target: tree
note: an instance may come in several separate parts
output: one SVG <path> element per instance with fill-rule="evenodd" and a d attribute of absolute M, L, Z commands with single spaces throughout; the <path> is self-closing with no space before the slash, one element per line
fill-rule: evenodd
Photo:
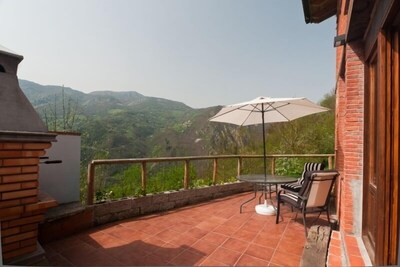
<path fill-rule="evenodd" d="M 64 86 L 62 86 L 61 97 L 60 101 L 58 95 L 54 93 L 54 99 L 53 103 L 48 103 L 48 106 L 43 111 L 45 119 L 45 123 L 48 129 L 54 131 L 73 131 L 75 126 L 76 118 L 81 108 L 80 107 L 77 100 L 72 101 L 71 97 L 65 97 Z M 61 107 L 57 104 L 61 101 Z M 61 118 L 59 118 L 60 114 L 61 113 Z M 60 113 L 59 112 L 60 107 L 61 109 Z"/>

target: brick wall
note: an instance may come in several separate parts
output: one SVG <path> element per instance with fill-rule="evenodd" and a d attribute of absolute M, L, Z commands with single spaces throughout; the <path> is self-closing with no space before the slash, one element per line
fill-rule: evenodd
<path fill-rule="evenodd" d="M 360 209 L 362 202 L 363 155 L 364 103 L 364 77 L 363 48 L 362 43 L 351 43 L 346 46 L 346 57 L 345 90 L 343 91 L 346 103 L 342 108 L 345 109 L 343 113 L 344 118 L 344 122 L 341 129 L 342 133 L 340 141 L 343 147 L 343 156 L 342 189 L 341 217 L 343 230 L 349 234 L 360 234 L 361 222 L 361 216 Z"/>
<path fill-rule="evenodd" d="M 45 150 L 51 146 L 51 143 L 30 143 L 0 142 L 0 209 L 1 231 L 2 252 L 4 263 L 10 262 L 13 258 L 34 252 L 37 248 L 38 223 L 44 219 L 44 213 L 48 207 L 54 206 L 55 202 L 50 199 L 43 199 L 39 193 L 38 188 L 39 157 L 45 155 Z"/>
<path fill-rule="evenodd" d="M 336 116 L 335 135 L 336 167 L 340 174 L 340 178 L 338 182 L 338 196 L 337 203 L 340 227 L 340 232 L 332 232 L 330 245 L 328 255 L 327 266 L 345 266 L 349 265 L 356 266 L 365 266 L 364 262 L 368 265 L 367 259 L 361 259 L 360 253 L 357 254 L 357 262 L 352 261 L 353 253 L 345 243 L 348 238 L 357 238 L 361 236 L 362 210 L 363 155 L 364 129 L 364 88 L 365 70 L 363 54 L 364 54 L 362 42 L 349 42 L 344 46 L 338 47 L 336 51 L 336 75 L 337 79 L 336 90 Z M 337 35 L 345 34 L 348 26 L 348 16 L 345 12 L 345 8 L 347 1 L 342 1 L 340 10 L 337 20 Z M 357 249 L 359 252 L 359 244 L 356 244 Z"/>

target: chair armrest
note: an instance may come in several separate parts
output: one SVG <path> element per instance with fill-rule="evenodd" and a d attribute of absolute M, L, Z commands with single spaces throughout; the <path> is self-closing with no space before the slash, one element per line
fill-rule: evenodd
<path fill-rule="evenodd" d="M 280 189 L 278 192 L 277 196 L 278 194 L 278 196 L 281 195 L 282 192 L 286 192 L 285 191 L 284 189 Z"/>

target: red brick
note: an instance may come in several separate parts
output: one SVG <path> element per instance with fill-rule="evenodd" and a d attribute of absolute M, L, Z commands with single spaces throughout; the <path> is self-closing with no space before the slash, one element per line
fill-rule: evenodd
<path fill-rule="evenodd" d="M 0 150 L 0 158 L 19 158 L 23 157 L 23 153 L 20 149 L 19 151 L 13 150 Z"/>
<path fill-rule="evenodd" d="M 22 143 L 3 143 L 2 145 L 2 149 L 7 150 L 18 150 L 22 149 L 23 146 Z"/>
<path fill-rule="evenodd" d="M 21 232 L 25 232 L 35 230 L 39 229 L 38 228 L 38 224 L 36 223 L 32 223 L 34 224 L 28 224 L 20 226 Z"/>
<path fill-rule="evenodd" d="M 22 171 L 20 172 L 25 173 L 38 173 L 39 169 L 39 167 L 37 166 L 22 166 Z"/>
<path fill-rule="evenodd" d="M 34 188 L 38 188 L 38 183 L 37 181 L 34 181 L 30 182 L 25 182 L 21 184 L 21 189 Z"/>
<path fill-rule="evenodd" d="M 17 190 L 21 189 L 21 184 L 19 183 L 11 183 L 7 184 L 0 184 L 0 192 L 14 191 Z"/>
<path fill-rule="evenodd" d="M 335 239 L 339 239 L 340 241 L 341 237 L 340 232 L 333 230 L 331 236 L 331 238 Z"/>
<path fill-rule="evenodd" d="M 2 181 L 4 183 L 11 183 L 28 181 L 37 180 L 38 178 L 38 174 L 36 173 L 34 174 L 27 174 L 11 175 L 3 176 Z"/>
<path fill-rule="evenodd" d="M 342 252 L 340 247 L 333 246 L 329 246 L 329 253 L 337 256 L 340 256 Z"/>
<path fill-rule="evenodd" d="M 4 245 L 2 247 L 3 253 L 10 251 L 15 250 L 20 248 L 20 242 L 15 242 L 10 244 Z"/>
<path fill-rule="evenodd" d="M 41 201 L 36 203 L 30 204 L 25 206 L 25 212 L 34 212 L 42 210 L 46 210 L 49 208 L 57 206 L 57 202 L 54 200 L 50 201 Z"/>
<path fill-rule="evenodd" d="M 22 205 L 23 203 L 23 205 L 37 203 L 38 201 L 38 196 L 32 196 L 34 197 L 29 197 L 20 199 Z"/>
<path fill-rule="evenodd" d="M 28 239 L 21 241 L 20 242 L 20 246 L 23 247 L 29 246 L 36 245 L 37 241 L 37 238 L 30 238 L 32 239 Z"/>
<path fill-rule="evenodd" d="M 20 166 L 31 165 L 35 165 L 39 164 L 39 159 L 37 158 L 20 158 L 18 159 L 3 159 L 3 166 Z"/>
<path fill-rule="evenodd" d="M 365 264 L 363 258 L 359 256 L 354 256 L 350 255 L 349 258 L 350 266 L 365 266 Z"/>
<path fill-rule="evenodd" d="M 9 207 L 17 206 L 21 204 L 21 201 L 18 199 L 14 199 L 16 200 L 0 201 L 0 208 L 4 208 Z"/>
<path fill-rule="evenodd" d="M 2 238 L 2 242 L 3 244 L 7 244 L 23 240 L 31 238 L 37 237 L 37 231 L 29 231 L 31 232 L 27 232 L 14 235 L 7 237 Z"/>
<path fill-rule="evenodd" d="M 344 239 L 345 239 L 346 244 L 352 246 L 358 246 L 358 244 L 357 240 L 355 236 L 347 235 L 346 235 Z"/>
<path fill-rule="evenodd" d="M 19 219 L 13 220 L 8 222 L 9 227 L 18 226 L 26 224 L 30 224 L 39 222 L 43 220 L 44 219 L 44 215 L 42 213 L 41 215 L 37 215 L 33 216 L 25 217 Z"/>
<path fill-rule="evenodd" d="M 21 167 L 0 167 L 0 175 L 15 174 L 17 174 L 21 173 Z"/>
<path fill-rule="evenodd" d="M 1 226 L 2 231 L 4 229 L 6 229 L 10 227 L 9 222 L 10 221 L 2 221 Z"/>
<path fill-rule="evenodd" d="M 3 253 L 3 258 L 4 260 L 8 260 L 16 257 L 19 256 L 30 253 L 36 251 L 37 247 L 36 244 L 31 246 L 30 246 L 14 250 L 11 251 L 6 253 Z M 7 261 L 4 262 L 7 263 Z"/>
<path fill-rule="evenodd" d="M 38 194 L 38 189 L 31 189 L 27 190 L 23 190 L 8 192 L 2 193 L 2 200 L 6 200 L 13 199 L 21 198 L 30 196 L 34 196 Z"/>
<path fill-rule="evenodd" d="M 23 157 L 40 157 L 45 155 L 46 153 L 46 151 L 44 150 L 33 150 L 31 151 L 23 151 L 22 154 Z"/>
<path fill-rule="evenodd" d="M 326 266 L 331 267 L 338 267 L 342 266 L 341 258 L 336 256 L 330 255 L 329 254 L 328 261 L 328 265 Z"/>
<path fill-rule="evenodd" d="M 15 207 L 9 207 L 1 209 L 0 210 L 0 218 L 4 219 L 10 217 L 10 216 L 14 216 L 22 214 L 24 210 L 24 207 L 22 206 L 17 206 Z"/>
<path fill-rule="evenodd" d="M 51 147 L 51 143 L 24 143 L 23 145 L 23 149 L 27 150 L 31 149 L 38 150 L 43 149 L 47 149 Z"/>
<path fill-rule="evenodd" d="M 12 227 L 14 228 L 10 228 L 2 230 L 1 231 L 1 235 L 2 237 L 6 237 L 12 235 L 14 235 L 20 233 L 20 227 Z"/>

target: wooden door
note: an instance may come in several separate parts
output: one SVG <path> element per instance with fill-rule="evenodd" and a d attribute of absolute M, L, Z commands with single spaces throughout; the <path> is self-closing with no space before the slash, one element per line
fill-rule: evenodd
<path fill-rule="evenodd" d="M 399 231 L 399 201 L 400 203 L 399 188 L 400 181 L 399 172 L 399 166 L 400 160 L 399 156 L 400 144 L 399 140 L 400 118 L 400 34 L 400 13 L 397 14 L 397 25 L 394 25 L 390 34 L 391 37 L 389 50 L 390 52 L 390 62 L 388 62 L 388 68 L 390 65 L 390 74 L 388 77 L 390 84 L 389 88 L 387 90 L 387 99 L 389 107 L 387 111 L 388 115 L 387 124 L 390 125 L 388 135 L 388 140 L 387 144 L 390 151 L 387 153 L 388 161 L 386 165 L 389 171 L 387 176 L 388 192 L 389 197 L 387 201 L 389 202 L 387 214 L 388 214 L 388 244 L 385 257 L 388 261 L 384 261 L 386 265 L 399 265 L 398 259 L 399 255 L 399 240 L 400 236 Z"/>
<path fill-rule="evenodd" d="M 370 58 L 366 71 L 365 98 L 365 114 L 364 159 L 364 172 L 363 195 L 363 234 L 362 236 L 368 252 L 371 259 L 374 259 L 375 255 L 377 224 L 376 207 L 377 209 L 377 169 L 374 167 L 377 166 L 377 141 L 376 139 L 378 131 L 377 118 L 377 84 L 378 78 L 377 55 L 375 54 Z"/>
<path fill-rule="evenodd" d="M 392 28 L 379 34 L 375 51 L 366 63 L 365 102 L 364 171 L 363 194 L 363 214 L 362 237 L 370 257 L 374 265 L 396 265 L 398 256 L 399 224 L 399 125 L 400 116 L 399 107 L 400 102 L 399 83 L 400 70 L 399 45 L 399 29 Z"/>

